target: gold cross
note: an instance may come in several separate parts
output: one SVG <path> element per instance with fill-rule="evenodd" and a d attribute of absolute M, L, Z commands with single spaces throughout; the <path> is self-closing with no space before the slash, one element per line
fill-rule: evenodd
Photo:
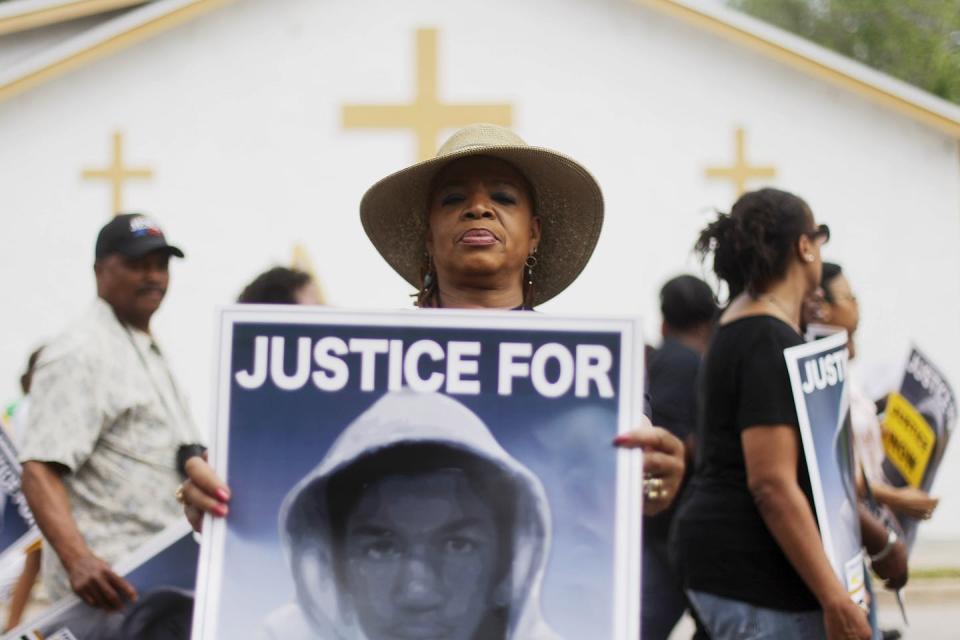
<path fill-rule="evenodd" d="M 342 111 L 343 127 L 348 128 L 409 128 L 415 131 L 418 144 L 418 160 L 427 160 L 435 155 L 438 136 L 443 129 L 462 127 L 479 121 L 506 126 L 512 125 L 512 107 L 508 104 L 446 104 L 440 101 L 438 95 L 437 60 L 437 29 L 417 29 L 416 36 L 417 93 L 412 103 L 395 105 L 345 105 Z"/>
<path fill-rule="evenodd" d="M 129 168 L 124 165 L 123 154 L 123 134 L 117 130 L 113 135 L 113 156 L 111 165 L 101 169 L 84 169 L 81 176 L 86 180 L 105 179 L 111 181 L 113 214 L 118 216 L 123 210 L 122 201 L 123 187 L 126 180 L 133 178 L 150 179 L 153 175 L 152 170 L 145 168 Z"/>
<path fill-rule="evenodd" d="M 710 178 L 720 178 L 732 180 L 736 187 L 736 194 L 738 198 L 745 192 L 747 181 L 754 178 L 772 178 L 776 176 L 776 168 L 772 166 L 750 166 L 747 162 L 745 156 L 745 133 L 743 129 L 738 127 L 735 132 L 736 158 L 734 166 L 730 167 L 710 167 L 706 169 L 706 176 Z"/>

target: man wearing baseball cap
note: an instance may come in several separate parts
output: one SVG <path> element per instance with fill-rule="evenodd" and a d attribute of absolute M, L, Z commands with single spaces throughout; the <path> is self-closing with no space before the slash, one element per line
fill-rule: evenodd
<path fill-rule="evenodd" d="M 74 592 L 89 605 L 114 610 L 137 597 L 134 588 L 110 567 L 181 516 L 174 494 L 180 480 L 177 465 L 178 449 L 200 438 L 160 348 L 150 332 L 150 321 L 164 298 L 169 282 L 168 262 L 171 256 L 183 258 L 182 250 L 168 243 L 158 224 L 142 214 L 119 215 L 101 229 L 96 243 L 94 269 L 98 297 L 87 310 L 43 350 L 34 375 L 29 422 L 22 438 L 23 491 L 45 539 L 42 578 L 52 601 Z"/>

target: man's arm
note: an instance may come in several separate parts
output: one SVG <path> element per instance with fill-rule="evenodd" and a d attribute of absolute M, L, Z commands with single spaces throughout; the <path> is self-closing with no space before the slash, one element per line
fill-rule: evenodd
<path fill-rule="evenodd" d="M 84 602 L 91 606 L 111 610 L 120 609 L 124 604 L 123 599 L 135 600 L 137 596 L 135 589 L 124 579 L 112 571 L 108 564 L 94 554 L 81 536 L 71 512 L 69 501 L 61 475 L 62 466 L 34 460 L 23 463 L 22 490 L 41 531 L 59 557 L 68 574 L 71 587 Z"/>
<path fill-rule="evenodd" d="M 908 578 L 908 554 L 906 546 L 903 540 L 897 540 L 891 543 L 890 531 L 884 523 L 873 515 L 862 503 L 858 508 L 863 546 L 871 557 L 871 565 L 876 574 L 884 579 L 886 588 L 896 591 L 906 585 Z M 873 556 L 879 556 L 877 560 L 873 560 Z"/>
<path fill-rule="evenodd" d="M 15 583 L 11 594 L 7 621 L 4 627 L 5 633 L 20 625 L 29 598 L 40 571 L 41 555 L 41 550 L 38 545 L 37 548 L 31 548 L 26 554 L 23 570 Z"/>

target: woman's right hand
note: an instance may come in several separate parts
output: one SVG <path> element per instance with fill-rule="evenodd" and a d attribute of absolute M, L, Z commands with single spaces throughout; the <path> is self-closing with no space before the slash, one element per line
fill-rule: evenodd
<path fill-rule="evenodd" d="M 910 487 L 896 488 L 893 494 L 890 506 L 894 511 L 916 519 L 929 519 L 933 514 L 939 503 L 939 499 L 931 496 L 921 489 Z"/>
<path fill-rule="evenodd" d="M 229 511 L 230 490 L 216 474 L 205 457 L 195 456 L 186 461 L 184 468 L 188 479 L 181 485 L 183 506 L 185 515 L 195 531 L 200 532 L 202 528 L 203 517 L 206 512 L 216 517 L 225 517 Z"/>
<path fill-rule="evenodd" d="M 826 630 L 827 640 L 870 640 L 873 636 L 866 612 L 849 598 L 846 594 L 841 592 L 833 601 L 823 606 L 824 625 Z"/>
<path fill-rule="evenodd" d="M 870 563 L 873 570 L 884 581 L 884 585 L 887 589 L 895 591 L 901 589 L 906 585 L 909 576 L 908 557 L 908 550 L 902 539 L 898 540 L 882 560 Z"/>

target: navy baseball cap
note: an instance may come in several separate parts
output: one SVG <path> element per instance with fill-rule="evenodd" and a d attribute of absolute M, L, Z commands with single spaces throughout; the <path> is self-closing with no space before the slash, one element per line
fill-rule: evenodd
<path fill-rule="evenodd" d="M 165 250 L 171 255 L 181 258 L 185 255 L 178 247 L 168 244 L 160 227 L 150 218 L 144 215 L 136 213 L 118 215 L 101 229 L 98 235 L 95 250 L 95 258 L 98 260 L 111 254 L 117 253 L 130 258 L 137 258 L 157 250 Z"/>

